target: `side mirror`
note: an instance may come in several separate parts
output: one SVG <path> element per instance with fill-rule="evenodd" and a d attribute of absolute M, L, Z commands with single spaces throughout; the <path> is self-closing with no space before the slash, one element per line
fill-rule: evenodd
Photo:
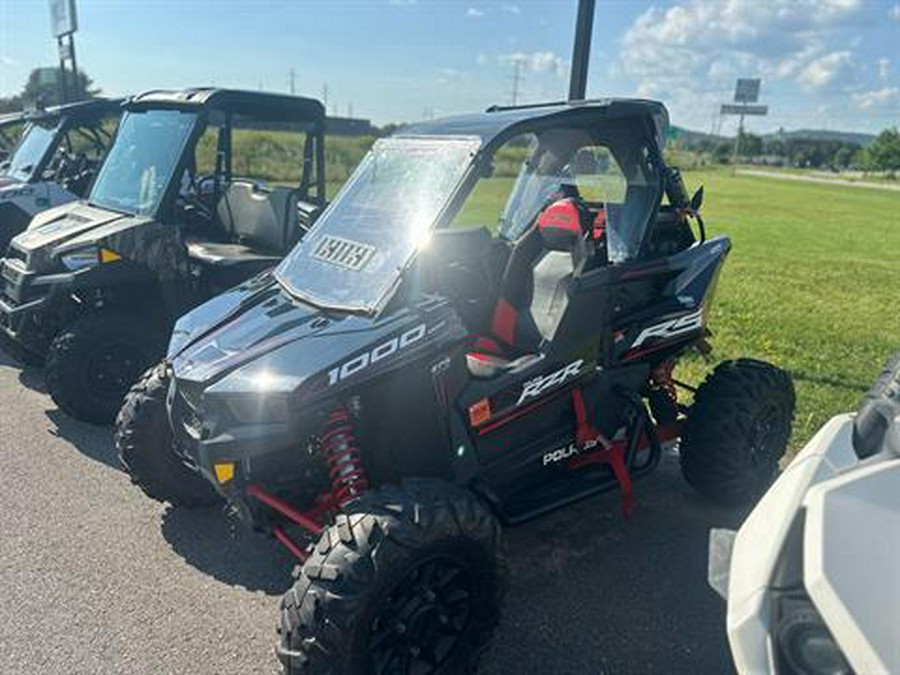
<path fill-rule="evenodd" d="M 691 199 L 690 204 L 691 211 L 695 212 L 699 212 L 702 206 L 704 195 L 704 189 L 702 185 L 695 191 Z"/>

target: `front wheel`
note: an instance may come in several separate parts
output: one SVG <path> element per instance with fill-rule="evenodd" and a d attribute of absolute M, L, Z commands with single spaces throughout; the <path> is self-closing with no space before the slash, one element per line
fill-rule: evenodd
<path fill-rule="evenodd" d="M 195 507 L 215 505 L 222 501 L 214 489 L 200 474 L 184 465 L 173 450 L 174 440 L 169 420 L 166 401 L 170 380 L 164 366 L 160 365 L 151 369 L 131 388 L 117 417 L 114 437 L 120 461 L 132 480 L 147 496 L 159 501 L 167 501 L 174 506 Z"/>
<path fill-rule="evenodd" d="M 681 468 L 686 481 L 703 495 L 717 502 L 730 504 L 747 503 L 761 496 L 777 475 L 779 461 L 784 453 L 790 436 L 795 406 L 795 394 L 792 380 L 786 372 L 770 364 L 750 359 L 740 359 L 719 364 L 698 389 L 686 423 L 680 447 Z"/>
<path fill-rule="evenodd" d="M 62 411 L 79 420 L 104 425 L 112 423 L 129 388 L 146 368 L 159 359 L 165 348 L 165 337 L 136 317 L 123 312 L 97 312 L 85 314 L 60 331 L 51 344 L 46 357 L 46 383 L 50 395 Z"/>
<path fill-rule="evenodd" d="M 280 642 L 277 652 L 287 675 L 344 675 L 397 674 L 448 675 L 471 672 L 495 627 L 504 583 L 504 566 L 501 554 L 499 524 L 483 503 L 470 491 L 436 480 L 409 480 L 400 488 L 382 488 L 365 494 L 327 529 L 302 569 L 293 588 L 286 593 L 281 602 Z"/>

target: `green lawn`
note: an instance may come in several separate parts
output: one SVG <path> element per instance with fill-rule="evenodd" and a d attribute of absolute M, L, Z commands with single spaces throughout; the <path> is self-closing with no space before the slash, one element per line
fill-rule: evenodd
<path fill-rule="evenodd" d="M 686 173 L 689 190 L 703 182 L 706 196 L 704 212 L 710 234 L 728 234 L 734 246 L 723 271 L 710 320 L 716 359 L 747 355 L 769 360 L 788 370 L 794 378 L 799 399 L 791 448 L 798 450 L 831 415 L 854 408 L 889 354 L 900 347 L 893 331 L 897 323 L 893 302 L 900 277 L 895 255 L 900 248 L 900 195 L 885 191 L 780 181 L 776 179 L 735 176 L 726 171 Z M 682 376 L 696 381 L 707 367 L 698 357 L 682 366 Z"/>

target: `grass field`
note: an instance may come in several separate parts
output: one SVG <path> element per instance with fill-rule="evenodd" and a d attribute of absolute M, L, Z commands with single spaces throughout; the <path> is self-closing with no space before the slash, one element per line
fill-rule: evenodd
<path fill-rule="evenodd" d="M 799 398 L 791 449 L 798 450 L 830 415 L 854 408 L 889 354 L 900 347 L 895 333 L 896 315 L 892 303 L 900 278 L 895 252 L 900 249 L 900 195 L 884 191 L 781 181 L 774 179 L 733 176 L 727 170 L 690 172 L 685 175 L 690 190 L 703 182 L 706 196 L 704 212 L 710 234 L 728 234 L 734 246 L 722 274 L 710 320 L 716 359 L 745 355 L 770 360 L 792 373 Z M 682 376 L 697 381 L 708 367 L 698 357 L 682 366 Z"/>

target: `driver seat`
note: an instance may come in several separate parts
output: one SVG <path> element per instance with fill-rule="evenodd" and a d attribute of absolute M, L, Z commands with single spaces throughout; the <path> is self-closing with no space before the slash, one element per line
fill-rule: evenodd
<path fill-rule="evenodd" d="M 217 204 L 216 215 L 226 234 L 228 242 L 196 241 L 187 241 L 188 255 L 205 267 L 220 269 L 240 266 L 244 271 L 248 266 L 261 270 L 276 264 L 299 239 L 298 193 L 296 189 L 280 187 L 267 188 L 249 181 L 233 181 L 227 188 Z"/>
<path fill-rule="evenodd" d="M 568 305 L 568 292 L 575 274 L 588 258 L 588 252 L 584 234 L 592 228 L 592 217 L 587 208 L 576 197 L 556 200 L 540 214 L 535 225 L 516 242 L 510 255 L 501 281 L 499 296 L 494 307 L 489 333 L 476 337 L 472 350 L 467 353 L 467 366 L 472 377 L 489 378 L 519 367 L 537 357 L 552 340 Z"/>

